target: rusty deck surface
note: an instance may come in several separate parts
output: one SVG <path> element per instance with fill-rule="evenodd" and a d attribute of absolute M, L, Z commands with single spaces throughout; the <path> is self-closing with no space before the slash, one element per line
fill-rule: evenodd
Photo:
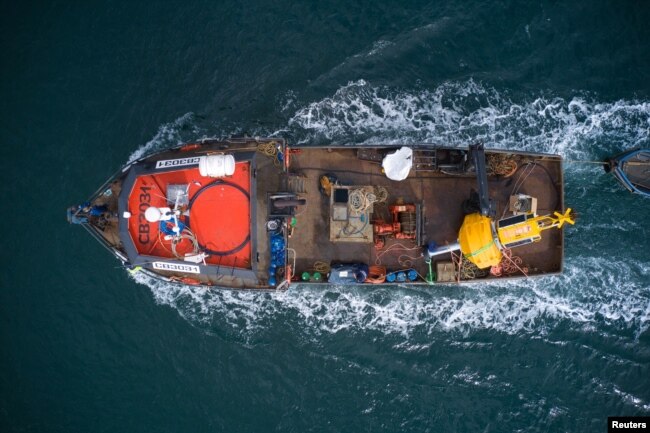
<path fill-rule="evenodd" d="M 389 270 L 414 268 L 423 276 L 428 271 L 422 253 L 423 248 L 411 240 L 388 239 L 384 248 L 377 250 L 372 242 L 330 242 L 330 199 L 319 190 L 319 177 L 324 174 L 333 174 L 342 185 L 362 186 L 384 186 L 388 192 L 388 199 L 384 205 L 375 205 L 372 220 L 389 220 L 387 206 L 397 203 L 422 203 L 424 222 L 424 244 L 432 240 L 439 245 L 455 242 L 464 216 L 462 204 L 478 186 L 475 176 L 451 176 L 438 173 L 412 171 L 408 178 L 398 182 L 390 180 L 382 173 L 380 163 L 357 159 L 356 149 L 314 149 L 304 148 L 292 158 L 291 171 L 304 177 L 306 205 L 296 216 L 297 223 L 288 245 L 296 251 L 296 272 L 313 271 L 315 262 L 360 262 L 372 265 L 383 265 Z M 489 181 L 490 197 L 497 203 L 497 216 L 503 215 L 517 180 L 522 181 L 518 192 L 538 198 L 538 214 L 550 213 L 562 208 L 561 185 L 561 164 L 559 159 L 541 159 L 529 157 L 525 161 L 534 161 L 536 166 L 527 170 L 523 168 L 508 178 L 490 177 Z M 512 251 L 524 261 L 530 275 L 561 272 L 562 254 L 562 231 L 547 231 L 540 242 L 517 248 Z M 451 255 L 436 257 L 437 261 L 451 261 Z"/>

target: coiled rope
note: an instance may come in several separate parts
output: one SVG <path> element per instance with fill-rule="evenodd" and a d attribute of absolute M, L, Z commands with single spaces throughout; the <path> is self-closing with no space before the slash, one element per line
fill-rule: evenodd
<path fill-rule="evenodd" d="M 368 275 L 365 281 L 366 282 L 374 284 L 380 284 L 386 282 L 386 273 L 387 271 L 385 267 L 381 266 L 374 265 L 369 267 Z"/>
<path fill-rule="evenodd" d="M 360 215 L 364 213 L 375 203 L 381 203 L 386 202 L 388 195 L 387 189 L 381 186 L 373 187 L 373 192 L 368 191 L 364 188 L 360 188 L 350 191 L 348 199 L 348 207 L 353 215 Z"/>
<path fill-rule="evenodd" d="M 515 159 L 506 154 L 491 154 L 486 156 L 487 162 L 487 170 L 489 174 L 501 176 L 506 178 L 511 176 L 517 171 L 518 165 Z"/>
<path fill-rule="evenodd" d="M 279 166 L 280 164 L 278 157 L 279 150 L 278 149 L 277 142 L 273 141 L 268 142 L 264 142 L 257 145 L 257 151 L 273 159 L 274 165 Z"/>
<path fill-rule="evenodd" d="M 323 261 L 315 261 L 313 265 L 313 270 L 322 274 L 326 274 L 330 272 L 331 269 L 330 264 Z"/>
<path fill-rule="evenodd" d="M 497 277 L 504 275 L 511 275 L 520 272 L 525 276 L 528 276 L 528 267 L 523 265 L 523 261 L 521 257 L 513 255 L 511 250 L 504 248 L 502 251 L 502 258 L 499 264 L 491 267 L 490 274 Z"/>
<path fill-rule="evenodd" d="M 376 197 L 376 202 L 379 203 L 383 203 L 387 201 L 388 197 L 388 191 L 385 187 L 381 186 L 375 186 L 374 189 L 374 193 Z"/>
<path fill-rule="evenodd" d="M 177 258 L 182 259 L 185 257 L 177 252 L 176 247 L 184 240 L 189 240 L 193 246 L 193 250 L 191 254 L 198 254 L 200 251 L 200 247 L 198 241 L 196 237 L 189 229 L 185 228 L 180 234 L 179 236 L 173 236 L 171 243 L 171 248 L 172 252 Z"/>

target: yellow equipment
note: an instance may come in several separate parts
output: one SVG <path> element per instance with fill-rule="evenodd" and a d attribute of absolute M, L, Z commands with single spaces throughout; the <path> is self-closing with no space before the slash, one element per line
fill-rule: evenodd
<path fill-rule="evenodd" d="M 571 208 L 568 208 L 564 214 L 555 211 L 553 215 L 538 216 L 536 217 L 532 214 L 519 215 L 499 220 L 497 224 L 497 232 L 500 243 L 506 248 L 510 248 L 536 242 L 541 239 L 541 232 L 554 227 L 561 228 L 565 222 L 573 225 L 575 222 L 571 215 Z"/>
<path fill-rule="evenodd" d="M 459 242 L 461 251 L 467 259 L 482 269 L 498 265 L 502 257 L 501 249 L 514 247 L 540 241 L 542 231 L 555 227 L 560 228 L 566 223 L 573 225 L 575 222 L 571 214 L 570 208 L 563 214 L 556 212 L 552 215 L 539 216 L 535 217 L 532 213 L 510 217 L 498 221 L 495 234 L 494 223 L 492 219 L 479 213 L 474 213 L 466 216 L 459 232 Z"/>
<path fill-rule="evenodd" d="M 325 175 L 322 175 L 319 180 L 321 188 L 324 194 L 325 194 L 329 197 L 331 194 L 332 187 L 332 183 L 329 176 Z"/>
<path fill-rule="evenodd" d="M 461 251 L 465 257 L 481 269 L 487 268 L 493 266 L 498 265 L 501 259 L 502 255 L 499 247 L 495 241 L 496 237 L 493 230 L 493 223 L 492 219 L 479 213 L 475 213 L 465 216 L 458 238 Z"/>

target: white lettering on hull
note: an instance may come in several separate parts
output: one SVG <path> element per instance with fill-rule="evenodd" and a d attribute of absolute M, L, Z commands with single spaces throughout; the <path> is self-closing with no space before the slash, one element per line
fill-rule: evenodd
<path fill-rule="evenodd" d="M 186 158 L 167 160 L 163 160 L 157 161 L 155 168 L 158 169 L 174 167 L 183 166 L 194 165 L 198 165 L 201 157 L 189 157 L 191 158 Z"/>
<path fill-rule="evenodd" d="M 153 262 L 153 268 L 158 270 L 171 271 L 191 273 L 199 274 L 200 270 L 199 266 L 183 264 L 164 262 Z"/>

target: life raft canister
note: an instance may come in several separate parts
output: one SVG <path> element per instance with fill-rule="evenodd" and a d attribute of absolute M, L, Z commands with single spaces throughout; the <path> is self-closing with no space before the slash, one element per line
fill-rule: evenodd
<path fill-rule="evenodd" d="M 234 175 L 235 169 L 235 160 L 233 155 L 223 154 L 217 154 L 215 155 L 209 155 L 200 157 L 199 162 L 199 171 L 201 176 L 208 177 L 217 178 Z"/>

